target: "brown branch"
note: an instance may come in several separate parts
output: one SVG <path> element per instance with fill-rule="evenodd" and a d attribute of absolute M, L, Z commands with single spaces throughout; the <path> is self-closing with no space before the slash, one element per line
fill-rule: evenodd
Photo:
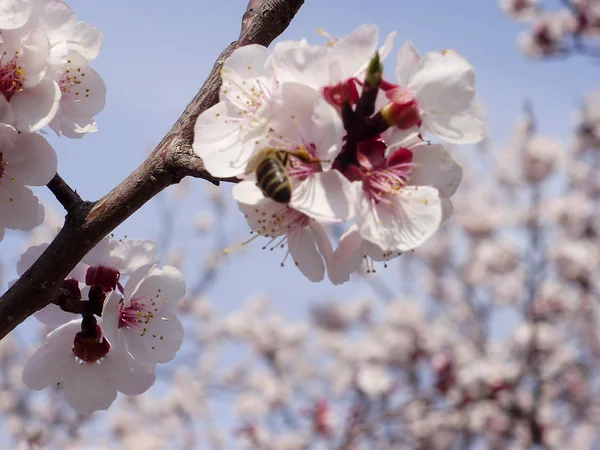
<path fill-rule="evenodd" d="M 119 185 L 108 194 L 96 202 L 76 201 L 66 193 L 66 182 L 61 189 L 50 187 L 68 210 L 64 226 L 44 253 L 20 279 L 0 298 L 0 340 L 26 318 L 52 301 L 65 277 L 80 260 L 103 238 L 143 205 L 166 187 L 179 182 L 183 177 L 188 176 L 205 179 L 216 184 L 220 181 L 214 178 L 205 170 L 201 160 L 194 155 L 191 147 L 194 135 L 194 124 L 198 115 L 216 103 L 221 82 L 219 72 L 224 61 L 236 48 L 253 43 L 267 46 L 286 29 L 292 19 L 303 3 L 303 0 L 262 0 L 259 11 L 253 12 L 253 17 L 236 42 L 232 43 L 219 57 L 205 83 L 167 134 L 147 159 Z"/>
<path fill-rule="evenodd" d="M 47 186 L 68 213 L 70 209 L 83 202 L 83 201 L 76 191 L 71 188 L 62 178 L 57 172 L 53 178 L 47 185 Z"/>

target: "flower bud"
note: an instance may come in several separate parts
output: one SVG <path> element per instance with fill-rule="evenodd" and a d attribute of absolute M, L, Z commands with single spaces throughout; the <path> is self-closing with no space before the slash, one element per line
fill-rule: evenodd
<path fill-rule="evenodd" d="M 109 292 L 116 289 L 120 276 L 120 271 L 102 266 L 89 267 L 86 274 L 86 284 L 89 286 L 96 286 L 101 288 L 105 292 Z"/>
<path fill-rule="evenodd" d="M 390 102 L 382 108 L 381 113 L 386 122 L 391 126 L 395 126 L 402 130 L 407 130 L 421 123 L 421 117 L 415 100 L 412 94 L 407 90 L 401 87 L 396 87 L 385 92 Z"/>

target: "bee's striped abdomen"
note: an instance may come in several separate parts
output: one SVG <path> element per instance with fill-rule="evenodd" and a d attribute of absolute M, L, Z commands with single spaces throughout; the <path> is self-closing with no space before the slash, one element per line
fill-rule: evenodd
<path fill-rule="evenodd" d="M 278 158 L 265 158 L 258 166 L 256 171 L 257 183 L 264 195 L 279 203 L 287 203 L 291 200 L 292 188 L 285 166 Z"/>

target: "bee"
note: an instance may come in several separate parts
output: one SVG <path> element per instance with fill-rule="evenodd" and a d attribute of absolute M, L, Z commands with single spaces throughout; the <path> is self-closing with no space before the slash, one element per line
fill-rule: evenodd
<path fill-rule="evenodd" d="M 314 163 L 323 162 L 322 160 L 316 159 L 303 147 L 293 151 L 288 151 L 271 147 L 264 149 L 256 155 L 250 163 L 246 172 L 247 173 L 254 171 L 256 175 L 256 184 L 261 190 L 264 196 L 270 198 L 276 202 L 286 204 L 290 202 L 292 194 L 292 184 L 287 169 L 292 163 L 292 158 L 296 158 L 301 161 L 308 163 Z"/>

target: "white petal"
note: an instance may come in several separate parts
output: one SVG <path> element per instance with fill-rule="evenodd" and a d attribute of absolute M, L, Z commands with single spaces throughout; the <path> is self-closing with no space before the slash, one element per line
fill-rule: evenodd
<path fill-rule="evenodd" d="M 48 325 L 53 325 L 55 326 L 64 324 L 76 319 L 79 317 L 77 314 L 70 313 L 63 310 L 57 305 L 53 304 L 50 304 L 45 307 L 35 313 L 34 312 L 34 317 L 41 322 Z"/>
<path fill-rule="evenodd" d="M 161 268 L 153 267 L 138 286 L 131 296 L 133 298 L 153 298 L 156 303 L 160 305 L 167 305 L 174 308 L 185 294 L 186 290 L 185 281 L 181 272 L 174 267 L 168 266 Z"/>
<path fill-rule="evenodd" d="M 351 274 L 359 270 L 364 258 L 364 253 L 363 249 L 365 241 L 360 234 L 357 225 L 353 224 L 341 237 L 337 248 L 334 254 L 334 264 L 332 268 L 328 270 L 330 280 L 336 285 L 349 281 Z"/>
<path fill-rule="evenodd" d="M 133 360 L 130 354 L 121 348 L 112 350 L 113 348 L 102 362 L 101 368 L 109 382 L 118 391 L 126 395 L 138 395 L 148 390 L 154 383 L 156 379 L 155 367 L 143 365 Z"/>
<path fill-rule="evenodd" d="M 38 198 L 34 196 L 31 190 L 22 185 L 16 183 L 12 183 L 5 178 L 0 180 L 0 209 L 3 213 L 0 216 L 0 227 L 26 231 L 30 231 L 44 222 L 44 209 Z"/>
<path fill-rule="evenodd" d="M 267 63 L 271 55 L 269 51 L 266 47 L 256 44 L 251 44 L 236 49 L 227 59 L 224 63 L 221 75 L 225 78 L 231 75 L 245 79 L 250 79 L 260 77 L 271 78 L 272 72 Z"/>
<path fill-rule="evenodd" d="M 379 50 L 378 52 L 379 54 L 380 60 L 384 60 L 390 54 L 393 49 L 396 35 L 397 35 L 397 32 L 393 32 L 389 33 L 383 45 Z"/>
<path fill-rule="evenodd" d="M 377 50 L 378 38 L 378 27 L 374 25 L 362 25 L 356 29 L 349 35 L 337 41 L 331 50 L 329 57 L 332 71 L 330 81 L 331 84 L 346 80 L 355 76 L 373 56 Z"/>
<path fill-rule="evenodd" d="M 4 96 L 0 96 L 0 124 L 13 124 L 14 120 L 14 116 L 11 105 Z"/>
<path fill-rule="evenodd" d="M 50 123 L 58 110 L 61 94 L 58 84 L 49 78 L 44 78 L 37 86 L 25 89 L 15 94 L 11 100 L 11 104 L 14 117 L 15 128 L 22 132 L 32 133 L 41 129 Z"/>
<path fill-rule="evenodd" d="M 125 259 L 122 265 L 118 267 L 121 273 L 128 275 L 136 271 L 141 267 L 157 263 L 157 257 L 158 249 L 156 243 L 150 240 L 123 240 L 119 242 L 123 246 L 125 253 Z"/>
<path fill-rule="evenodd" d="M 108 341 L 111 346 L 111 352 L 113 348 L 125 348 L 126 346 L 125 340 L 122 334 L 119 330 L 120 316 L 120 311 L 119 304 L 122 296 L 117 292 L 113 291 L 106 299 L 103 306 L 102 315 L 102 327 L 104 338 Z"/>
<path fill-rule="evenodd" d="M 441 144 L 435 144 L 431 145 L 423 145 L 412 148 L 413 156 L 412 162 L 420 165 L 413 170 L 410 176 L 410 185 L 420 185 L 431 186 L 435 188 L 439 191 L 441 196 L 448 197 L 454 194 L 462 179 L 462 169 L 447 151 Z"/>
<path fill-rule="evenodd" d="M 45 138 L 38 134 L 24 133 L 18 136 L 14 146 L 4 149 L 3 160 L 8 163 L 6 167 L 6 174 L 19 183 L 31 186 L 42 186 L 47 184 L 53 178 L 56 173 L 57 167 L 57 155 Z"/>
<path fill-rule="evenodd" d="M 72 41 L 77 43 L 78 51 L 90 61 L 97 57 L 102 47 L 103 41 L 103 35 L 98 29 L 90 24 L 82 22 L 78 22 L 75 28 L 75 32 Z"/>
<path fill-rule="evenodd" d="M 385 154 L 386 159 L 395 151 L 402 147 L 411 149 L 412 145 L 423 142 L 421 135 L 421 130 L 416 126 L 406 130 L 401 130 L 396 127 L 391 127 L 382 134 L 387 146 Z"/>
<path fill-rule="evenodd" d="M 127 254 L 127 248 L 117 240 L 107 237 L 102 240 L 84 257 L 82 261 L 89 266 L 103 266 L 113 268 L 117 268 L 123 266 L 126 260 Z"/>
<path fill-rule="evenodd" d="M 286 82 L 293 81 L 311 86 L 318 89 L 327 86 L 329 82 L 329 74 L 327 57 L 329 50 L 323 46 L 317 45 L 309 45 L 304 41 L 284 41 L 279 43 L 274 47 L 273 54 L 273 62 L 277 76 L 277 79 L 281 82 Z"/>
<path fill-rule="evenodd" d="M 64 135 L 71 138 L 79 138 L 84 133 L 96 131 L 95 121 L 91 118 L 101 112 L 105 104 L 106 88 L 104 82 L 98 73 L 94 71 L 91 67 L 77 67 L 72 64 L 70 68 L 72 73 L 78 73 L 78 84 L 69 86 L 62 96 L 57 114 L 50 125 L 55 132 L 59 135 Z"/>
<path fill-rule="evenodd" d="M 414 93 L 419 107 L 424 111 L 431 114 L 445 114 L 458 113 L 470 106 L 475 94 L 475 73 L 473 67 L 460 55 L 456 51 L 448 50 L 441 53 L 429 53 L 420 60 L 410 80 L 408 88 Z"/>
<path fill-rule="evenodd" d="M 327 270 L 329 271 L 334 264 L 334 254 L 330 239 L 326 231 L 322 225 L 315 221 L 311 220 L 308 225 L 312 231 L 315 242 L 318 250 L 324 259 Z"/>
<path fill-rule="evenodd" d="M 265 203 L 265 198 L 262 192 L 259 188 L 254 181 L 243 181 L 236 184 L 232 189 L 232 194 L 234 198 L 237 202 L 242 203 L 248 205 L 259 205 Z"/>
<path fill-rule="evenodd" d="M 323 280 L 325 272 L 325 266 L 322 257 L 316 247 L 312 230 L 307 227 L 296 227 L 293 231 L 288 234 L 288 247 L 291 255 L 295 263 L 303 274 L 311 281 L 316 282 Z"/>
<path fill-rule="evenodd" d="M 33 7 L 33 2 L 29 0 L 4 0 L 0 2 L 0 29 L 14 29 L 22 27 L 28 20 Z"/>
<path fill-rule="evenodd" d="M 448 142 L 460 144 L 468 144 L 480 142 L 484 136 L 485 130 L 483 121 L 480 118 L 468 111 L 457 114 L 435 115 L 423 115 L 423 126 L 438 137 Z"/>
<path fill-rule="evenodd" d="M 419 54 L 413 43 L 409 40 L 399 50 L 397 59 L 396 78 L 399 85 L 406 88 L 410 79 L 411 75 L 416 68 L 420 58 Z"/>
<path fill-rule="evenodd" d="M 357 224 L 362 236 L 385 251 L 406 251 L 417 247 L 422 244 L 434 234 L 440 226 L 442 218 L 442 206 L 437 189 L 427 186 L 415 188 L 408 186 L 398 193 L 393 199 L 393 209 L 382 203 L 375 205 L 369 200 L 364 200 L 361 204 L 361 209 L 357 216 Z"/>
<path fill-rule="evenodd" d="M 67 373 L 73 369 L 76 364 L 75 359 L 72 353 L 73 342 L 76 334 L 80 329 L 81 320 L 77 320 L 64 325 L 58 328 L 48 335 L 45 340 L 43 345 L 29 358 L 24 367 L 23 372 L 23 381 L 30 388 L 36 390 L 40 390 L 50 385 L 60 382 Z"/>
<path fill-rule="evenodd" d="M 102 364 L 92 363 L 84 363 L 79 365 L 64 378 L 63 383 L 65 398 L 68 404 L 80 414 L 87 415 L 99 410 L 107 410 L 117 397 L 117 390 L 113 384 L 108 380 L 107 375 L 101 368 Z"/>
<path fill-rule="evenodd" d="M 261 143 L 268 136 L 268 130 L 264 124 L 255 122 L 248 124 L 241 119 L 229 116 L 228 108 L 225 102 L 221 102 L 211 108 L 200 115 L 195 123 L 193 150 L 203 161 L 206 168 L 214 177 L 230 177 L 242 175 L 246 172 L 246 167 L 256 148 L 260 148 Z"/>
<path fill-rule="evenodd" d="M 345 131 L 340 117 L 336 109 L 325 100 L 320 92 L 310 87 L 299 83 L 289 82 L 281 85 L 280 94 L 274 98 L 272 109 L 272 118 L 270 125 L 276 135 L 284 136 L 286 140 L 298 145 L 309 147 L 314 146 L 316 157 L 328 161 L 322 165 L 325 170 L 329 169 L 342 147 Z"/>
<path fill-rule="evenodd" d="M 355 215 L 354 206 L 356 203 L 358 193 L 353 184 L 338 171 L 333 170 L 328 172 L 322 172 L 314 174 L 295 187 L 293 193 L 290 206 L 317 220 L 340 221 L 351 218 Z"/>
<path fill-rule="evenodd" d="M 127 349 L 134 359 L 138 362 L 144 364 L 153 364 L 164 363 L 172 360 L 182 345 L 184 331 L 182 323 L 172 311 L 164 309 L 154 313 L 156 314 L 149 322 L 144 324 L 144 332 L 136 328 L 121 328 L 127 344 Z"/>

